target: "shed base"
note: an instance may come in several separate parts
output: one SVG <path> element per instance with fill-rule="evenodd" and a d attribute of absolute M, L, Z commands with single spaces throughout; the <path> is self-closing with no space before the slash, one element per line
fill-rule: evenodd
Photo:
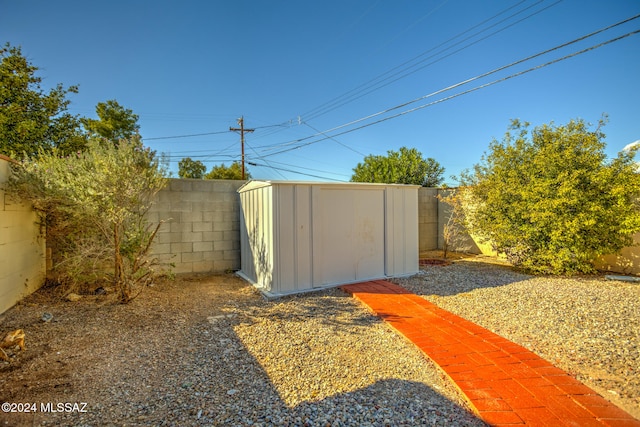
<path fill-rule="evenodd" d="M 275 293 L 265 289 L 252 280 L 241 271 L 237 271 L 236 275 L 249 283 L 262 293 L 261 294 L 269 301 L 276 300 L 280 298 L 294 295 L 303 294 L 322 291 L 328 289 L 338 287 L 345 285 L 371 281 L 380 280 L 392 280 L 395 278 L 406 278 L 419 273 L 417 272 L 394 276 L 387 276 L 357 280 L 333 284 L 323 285 L 323 286 L 306 289 L 288 291 Z"/>

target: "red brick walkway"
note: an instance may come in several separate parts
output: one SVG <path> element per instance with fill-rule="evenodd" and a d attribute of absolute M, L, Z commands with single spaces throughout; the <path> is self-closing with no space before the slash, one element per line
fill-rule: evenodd
<path fill-rule="evenodd" d="M 604 426 L 640 427 L 640 421 L 635 419 L 568 374 L 528 350 L 477 325 L 438 307 L 401 287 L 386 281 L 381 280 L 342 286 L 344 290 L 368 306 L 380 317 L 417 346 L 447 374 L 464 394 L 479 417 L 492 426 L 569 426 L 573 427 Z"/>

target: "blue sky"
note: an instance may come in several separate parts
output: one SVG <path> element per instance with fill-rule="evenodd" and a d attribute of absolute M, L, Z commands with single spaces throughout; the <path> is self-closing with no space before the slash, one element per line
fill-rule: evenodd
<path fill-rule="evenodd" d="M 72 113 L 94 118 L 96 103 L 114 99 L 140 116 L 141 134 L 146 145 L 169 156 L 175 174 L 179 159 L 189 156 L 210 166 L 240 159 L 239 134 L 227 131 L 244 115 L 246 128 L 256 128 L 246 136 L 246 160 L 262 166 L 247 166 L 255 179 L 349 180 L 353 168 L 368 154 L 385 154 L 402 146 L 413 147 L 444 165 L 447 178 L 478 162 L 493 138 L 501 139 L 513 117 L 538 125 L 553 122 L 561 125 L 576 117 L 595 124 L 605 112 L 610 119 L 605 129 L 608 155 L 613 156 L 627 144 L 640 139 L 640 33 L 510 79 L 377 123 L 373 122 L 518 73 L 640 29 L 639 18 L 582 41 L 437 95 L 427 95 L 576 39 L 640 13 L 639 0 L 485 0 L 463 0 L 189 1 L 0 1 L 0 41 L 20 47 L 32 63 L 39 67 L 44 87 L 79 84 L 79 94 L 70 95 Z M 403 107 L 393 108 L 424 96 L 428 97 Z M 174 139 L 164 137 L 208 134 Z"/>

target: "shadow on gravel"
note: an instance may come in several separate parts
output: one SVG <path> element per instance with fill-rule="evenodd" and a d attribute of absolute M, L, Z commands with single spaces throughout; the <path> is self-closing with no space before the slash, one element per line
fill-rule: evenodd
<path fill-rule="evenodd" d="M 295 322 L 305 322 L 311 319 L 319 322 L 324 325 L 330 326 L 369 325 L 372 321 L 371 315 L 364 313 L 354 316 L 351 296 L 338 288 L 331 288 L 297 295 L 285 296 L 280 298 L 266 303 L 267 307 L 261 307 L 260 316 L 271 320 L 275 320 Z M 285 312 L 276 309 L 272 310 L 267 310 L 270 303 L 274 308 L 281 304 L 290 304 L 293 306 Z M 322 301 L 327 298 L 332 298 L 336 302 L 331 308 L 327 308 L 327 304 Z M 374 317 L 375 321 L 382 321 Z M 344 298 L 344 301 L 339 301 Z"/>
<path fill-rule="evenodd" d="M 451 411 L 452 402 L 442 395 L 436 390 L 423 384 L 410 381 L 394 379 L 387 379 L 379 381 L 368 387 L 352 392 L 339 394 L 314 402 L 304 402 L 291 409 L 292 415 L 305 421 L 306 414 L 312 414 L 313 418 L 311 425 L 333 425 L 338 420 L 339 425 L 358 426 L 363 424 L 376 426 L 397 425 L 456 425 L 473 427 L 486 425 L 483 421 L 473 414 L 456 405 Z"/>
<path fill-rule="evenodd" d="M 188 281 L 149 292 L 130 306 L 113 305 L 99 307 L 90 302 L 45 304 L 33 298 L 4 314 L 1 319 L 4 326 L 24 324 L 39 317 L 44 310 L 52 311 L 55 317 L 51 323 L 35 323 L 29 327 L 27 350 L 0 374 L 0 402 L 22 403 L 23 413 L 0 412 L 0 425 L 53 425 L 66 426 L 89 425 L 116 426 L 219 426 L 270 425 L 311 426 L 333 424 L 348 426 L 398 424 L 402 421 L 411 424 L 484 426 L 481 421 L 438 391 L 423 384 L 392 378 L 378 381 L 361 389 L 288 406 L 265 369 L 241 341 L 234 328 L 258 320 L 261 315 L 279 322 L 306 322 L 313 318 L 333 327 L 347 328 L 381 321 L 365 314 L 347 321 L 346 311 L 352 308 L 340 290 L 328 290 L 311 298 L 307 296 L 291 297 L 299 307 L 287 316 L 268 310 L 280 302 L 267 302 L 233 279 L 225 279 L 235 283 L 225 289 L 219 284 L 210 284 L 205 279 L 192 283 Z M 338 297 L 334 308 L 326 310 L 315 298 Z M 48 375 L 54 375 L 58 365 L 65 367 L 62 377 L 50 382 L 42 380 Z M 54 413 L 58 403 L 80 403 Z M 294 363 L 294 354 L 283 358 L 283 363 Z M 30 413 L 24 413 L 26 403 L 35 405 Z M 302 373 L 308 360 L 299 364 Z M 351 366 L 346 364 L 339 369 L 350 370 Z"/>
<path fill-rule="evenodd" d="M 421 296 L 450 296 L 470 292 L 477 289 L 500 287 L 528 280 L 534 277 L 520 272 L 509 266 L 478 260 L 468 260 L 464 259 L 453 262 L 449 265 L 431 265 L 421 266 L 419 274 L 406 278 L 398 278 L 390 280 L 411 292 Z"/>

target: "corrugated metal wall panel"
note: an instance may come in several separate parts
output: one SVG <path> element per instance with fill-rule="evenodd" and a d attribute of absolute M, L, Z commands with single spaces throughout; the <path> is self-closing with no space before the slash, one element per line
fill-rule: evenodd
<path fill-rule="evenodd" d="M 395 274 L 409 275 L 419 272 L 419 231 L 418 227 L 419 221 L 418 214 L 419 210 L 418 197 L 418 192 L 410 189 L 404 189 L 404 219 L 403 223 L 405 232 L 405 238 L 404 267 L 402 271 Z"/>
<path fill-rule="evenodd" d="M 295 208 L 293 197 L 293 186 L 287 186 L 281 185 L 274 188 L 274 197 L 273 201 L 274 217 L 274 233 L 273 237 L 274 249 L 274 259 L 275 263 L 273 292 L 284 292 L 295 289 L 295 274 L 294 231 L 293 227 Z"/>
<path fill-rule="evenodd" d="M 313 284 L 313 277 L 312 222 L 311 185 L 296 185 L 294 194 L 295 200 L 295 224 L 294 222 L 295 242 L 294 255 L 296 260 L 295 265 L 295 282 L 297 291 L 312 288 Z"/>
<path fill-rule="evenodd" d="M 250 193 L 240 193 L 240 236 L 241 268 L 240 273 L 248 280 L 252 283 L 256 283 L 257 279 L 253 265 L 253 257 L 249 239 L 249 225 L 252 219 L 248 216 L 251 211 L 250 197 Z"/>
<path fill-rule="evenodd" d="M 418 206 L 417 193 L 409 188 L 389 187 L 386 193 L 386 246 L 385 275 L 390 276 L 411 274 L 418 271 L 418 244 L 417 213 Z"/>
<path fill-rule="evenodd" d="M 241 205 L 241 273 L 251 282 L 267 291 L 271 290 L 273 275 L 273 222 L 271 202 L 272 187 L 261 187 L 240 192 Z"/>

